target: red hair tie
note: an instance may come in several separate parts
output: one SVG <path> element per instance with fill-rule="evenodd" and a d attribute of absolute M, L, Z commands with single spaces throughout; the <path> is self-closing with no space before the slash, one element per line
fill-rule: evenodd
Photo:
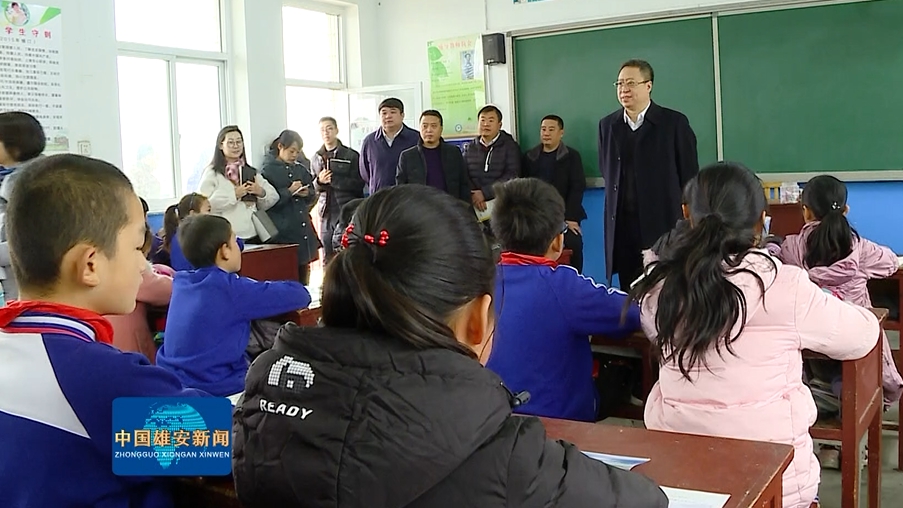
<path fill-rule="evenodd" d="M 385 246 L 386 245 L 388 240 L 389 240 L 389 235 L 387 231 L 385 230 L 381 230 L 379 236 L 378 244 L 381 246 Z"/>
<path fill-rule="evenodd" d="M 349 240 L 348 238 L 350 234 L 353 234 L 354 228 L 354 224 L 349 224 L 346 228 L 342 236 L 341 240 L 341 244 L 344 249 L 347 249 L 349 245 Z"/>

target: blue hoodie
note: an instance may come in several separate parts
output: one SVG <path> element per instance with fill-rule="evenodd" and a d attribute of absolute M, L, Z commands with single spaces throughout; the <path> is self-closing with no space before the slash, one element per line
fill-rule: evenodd
<path fill-rule="evenodd" d="M 175 374 L 186 387 L 198 388 L 216 396 L 229 396 L 243 391 L 245 377 L 249 364 L 249 358 L 245 352 L 250 339 L 251 321 L 277 316 L 308 307 L 312 299 L 304 286 L 294 281 L 260 282 L 231 273 L 214 266 L 191 271 L 179 271 L 174 278 L 172 296 L 167 317 L 164 345 L 157 351 L 157 365 Z"/>
<path fill-rule="evenodd" d="M 530 392 L 529 402 L 517 408 L 517 413 L 581 421 L 596 421 L 598 396 L 592 376 L 593 362 L 589 336 L 597 334 L 612 338 L 628 335 L 640 327 L 639 310 L 636 305 L 630 305 L 625 323 L 621 326 L 621 314 L 628 297 L 622 291 L 599 284 L 568 266 L 560 266 L 543 258 L 504 253 L 497 271 L 495 292 L 496 328 L 487 367 L 497 373 L 513 392 Z"/>

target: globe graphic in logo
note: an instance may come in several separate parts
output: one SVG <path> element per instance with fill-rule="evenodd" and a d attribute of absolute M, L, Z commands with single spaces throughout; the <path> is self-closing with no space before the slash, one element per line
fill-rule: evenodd
<path fill-rule="evenodd" d="M 175 453 L 177 449 L 175 436 L 177 432 L 183 433 L 187 432 L 189 437 L 186 444 L 192 444 L 191 438 L 195 430 L 208 430 L 206 423 L 201 415 L 190 405 L 180 403 L 176 404 L 163 404 L 156 407 L 152 407 L 142 429 L 149 430 L 152 436 L 159 430 L 167 430 L 170 436 L 173 436 L 164 447 L 153 442 L 153 450 L 157 452 L 156 460 L 161 467 L 165 469 L 178 462 L 181 458 Z"/>

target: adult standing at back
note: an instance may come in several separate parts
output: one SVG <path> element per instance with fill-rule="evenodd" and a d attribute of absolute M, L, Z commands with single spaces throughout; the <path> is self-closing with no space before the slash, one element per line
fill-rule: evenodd
<path fill-rule="evenodd" d="M 380 115 L 381 127 L 365 137 L 361 145 L 360 164 L 360 173 L 371 195 L 382 188 L 394 186 L 396 179 L 396 171 L 401 152 L 417 145 L 420 139 L 419 132 L 404 125 L 404 104 L 398 98 L 388 98 L 381 102 L 378 109 Z"/>
<path fill-rule="evenodd" d="M 540 144 L 526 153 L 523 162 L 524 177 L 538 178 L 553 185 L 561 196 L 565 204 L 565 219 L 567 226 L 564 239 L 564 248 L 571 250 L 570 266 L 583 273 L 583 242 L 580 222 L 587 218 L 582 203 L 586 185 L 586 180 L 580 153 L 572 147 L 566 146 L 562 141 L 564 134 L 564 120 L 556 115 L 547 115 L 541 120 Z"/>
<path fill-rule="evenodd" d="M 699 172 L 696 137 L 686 116 L 680 112 L 662 107 L 650 100 L 655 74 L 650 64 L 642 60 L 629 60 L 621 66 L 615 86 L 621 108 L 601 120 L 599 126 L 599 168 L 605 182 L 605 236 L 606 274 L 610 281 L 614 272 L 618 274 L 621 287 L 626 287 L 643 272 L 642 250 L 650 247 L 663 234 L 669 231 L 681 217 L 681 199 L 683 186 Z"/>
<path fill-rule="evenodd" d="M 421 114 L 420 125 L 420 134 L 421 140 L 416 147 L 411 148 L 402 153 L 398 165 L 396 177 L 396 184 L 418 184 L 431 186 L 460 199 L 467 203 L 471 203 L 471 187 L 461 150 L 456 146 L 446 142 L 442 137 L 443 127 L 443 119 L 441 113 L 435 110 L 426 110 Z"/>
<path fill-rule="evenodd" d="M 332 240 L 336 226 L 339 222 L 342 208 L 351 200 L 363 197 L 365 184 L 360 175 L 360 156 L 358 152 L 343 145 L 338 138 L 339 131 L 336 120 L 331 117 L 322 117 L 319 122 L 321 137 L 323 144 L 315 154 L 311 163 L 311 170 L 315 178 L 313 183 L 319 197 L 320 237 L 325 253 L 325 262 L 329 262 L 335 254 Z"/>
<path fill-rule="evenodd" d="M 494 199 L 493 185 L 498 182 L 510 180 L 520 176 L 522 155 L 518 144 L 513 137 L 502 129 L 502 112 L 494 105 L 487 105 L 480 110 L 478 116 L 480 135 L 465 148 L 464 156 L 472 186 L 472 204 L 479 210 L 485 210 L 487 201 Z"/>

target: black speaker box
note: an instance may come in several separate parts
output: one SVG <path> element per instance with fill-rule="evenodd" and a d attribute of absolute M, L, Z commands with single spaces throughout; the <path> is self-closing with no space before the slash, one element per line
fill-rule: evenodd
<path fill-rule="evenodd" d="M 487 34 L 482 36 L 482 44 L 484 60 L 484 65 L 505 64 L 506 62 L 505 39 L 505 35 L 501 33 L 496 33 L 494 34 Z"/>

